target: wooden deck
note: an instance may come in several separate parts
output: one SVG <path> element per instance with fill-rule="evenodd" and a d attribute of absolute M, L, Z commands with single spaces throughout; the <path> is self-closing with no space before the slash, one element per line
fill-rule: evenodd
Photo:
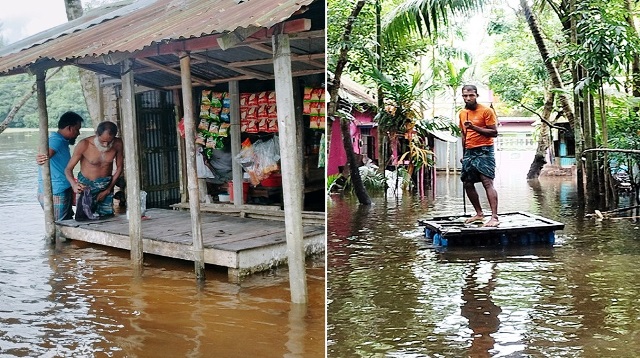
<path fill-rule="evenodd" d="M 287 251 L 284 222 L 251 218 L 245 218 L 219 214 L 201 213 L 204 253 L 205 264 L 227 267 L 230 280 L 235 281 L 246 275 L 268 269 L 273 266 L 287 263 Z M 150 254 L 193 261 L 191 227 L 191 217 L 189 211 L 184 211 L 161 209 L 147 209 L 146 216 L 150 219 L 142 220 L 143 252 Z M 62 236 L 67 238 L 126 250 L 130 250 L 129 227 L 127 216 L 123 214 L 104 220 L 80 222 L 71 219 L 55 223 Z M 321 225 L 304 225 L 304 247 L 307 255 L 322 253 L 325 249 L 325 227 Z"/>
<path fill-rule="evenodd" d="M 418 224 L 425 227 L 425 237 L 433 242 L 434 246 L 443 246 L 514 245 L 555 244 L 555 231 L 564 229 L 564 224 L 540 216 L 525 212 L 509 212 L 498 214 L 500 223 L 499 227 L 483 227 L 482 223 L 464 224 L 470 215 L 439 217 L 429 219 L 419 220 Z M 484 221 L 488 221 L 488 215 Z"/>

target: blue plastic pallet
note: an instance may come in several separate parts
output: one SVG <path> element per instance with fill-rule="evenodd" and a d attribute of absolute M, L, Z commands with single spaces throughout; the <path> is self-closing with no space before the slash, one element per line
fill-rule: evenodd
<path fill-rule="evenodd" d="M 469 215 L 438 217 L 428 219 L 418 220 L 418 224 L 424 227 L 425 238 L 432 241 L 434 246 L 500 246 L 553 245 L 555 241 L 555 231 L 564 229 L 564 224 L 540 216 L 525 212 L 509 212 L 499 214 L 500 225 L 494 228 L 482 227 L 482 224 L 467 224 L 463 222 L 471 216 Z M 485 222 L 489 220 L 490 216 L 485 216 Z"/>

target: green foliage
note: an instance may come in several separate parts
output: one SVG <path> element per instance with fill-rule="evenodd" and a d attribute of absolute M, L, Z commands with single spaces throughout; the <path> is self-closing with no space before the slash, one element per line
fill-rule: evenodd
<path fill-rule="evenodd" d="M 433 88 L 422 80 L 423 76 L 418 70 L 409 76 L 393 77 L 384 74 L 376 69 L 367 74 L 379 85 L 382 90 L 385 101 L 385 108 L 379 110 L 375 120 L 383 131 L 389 131 L 395 133 L 405 133 L 413 128 L 413 121 L 421 119 L 422 113 L 426 106 L 425 100 L 426 96 Z"/>
<path fill-rule="evenodd" d="M 621 95 L 608 97 L 607 114 L 607 127 L 609 135 L 609 146 L 621 149 L 640 149 L 640 121 L 635 110 L 640 104 L 640 98 L 629 97 Z M 599 117 L 599 111 L 597 111 L 596 116 Z"/>
<path fill-rule="evenodd" d="M 439 27 L 448 25 L 450 17 L 457 15 L 468 15 L 482 8 L 486 1 L 484 0 L 459 0 L 455 1 L 447 0 L 418 0 L 414 1 L 404 1 L 390 11 L 385 17 L 383 23 L 386 36 L 391 42 L 408 35 L 416 35 L 420 36 L 426 34 L 430 35 L 438 33 Z"/>
<path fill-rule="evenodd" d="M 66 111 L 74 111 L 79 114 L 90 124 L 90 119 L 82 91 L 77 69 L 71 66 L 67 66 L 46 82 L 48 115 L 49 119 L 49 127 L 56 128 L 59 117 Z M 0 121 L 4 120 L 14 105 L 27 93 L 31 91 L 31 87 L 35 82 L 35 77 L 25 74 L 0 77 Z M 37 97 L 35 93 L 17 113 L 9 127 L 18 128 L 24 127 L 29 128 L 38 128 L 39 118 L 37 107 Z"/>
<path fill-rule="evenodd" d="M 360 173 L 363 184 L 367 191 L 371 191 L 384 190 L 386 187 L 386 178 L 384 174 L 372 168 L 371 168 L 365 166 L 360 168 Z"/>
<path fill-rule="evenodd" d="M 375 2 L 366 2 L 360 14 L 355 21 L 350 39 L 346 42 L 342 41 L 344 26 L 354 6 L 354 2 L 329 0 L 327 14 L 327 40 L 328 70 L 334 71 L 339 51 L 345 47 L 349 49 L 347 57 L 348 62 L 345 70 L 358 83 L 371 86 L 375 84 L 364 74 L 377 66 L 378 55 L 376 50 L 378 43 L 376 36 L 376 21 Z M 409 69 L 417 66 L 419 58 L 427 53 L 432 43 L 429 39 L 413 36 L 404 36 L 392 42 L 382 41 L 382 67 L 385 72 L 395 76 L 406 73 Z M 391 6 L 394 2 L 386 2 L 383 6 L 383 13 L 386 6 Z"/>
<path fill-rule="evenodd" d="M 385 175 L 372 168 L 365 166 L 359 167 L 359 170 L 363 185 L 368 192 L 384 190 L 386 187 L 386 179 Z M 327 178 L 328 185 L 326 190 L 331 191 L 333 184 L 340 175 L 341 174 L 335 174 L 328 177 Z M 351 180 L 351 176 L 348 176 L 344 186 L 344 191 L 354 191 L 354 187 Z"/>
<path fill-rule="evenodd" d="M 544 104 L 545 89 L 549 81 L 547 72 L 529 29 L 523 18 L 511 16 L 502 10 L 497 10 L 492 14 L 491 23 L 489 29 L 495 41 L 494 51 L 485 61 L 482 65 L 482 69 L 486 74 L 489 86 L 500 99 L 511 108 L 501 108 L 501 114 L 506 115 L 520 115 L 525 114 L 520 107 L 520 103 L 530 108 L 540 109 Z M 561 27 L 559 23 L 548 16 L 540 14 L 544 20 L 539 22 L 544 26 L 544 33 L 551 34 L 557 33 Z"/>
<path fill-rule="evenodd" d="M 338 174 L 334 174 L 327 176 L 326 181 L 327 188 L 327 192 L 329 192 L 331 189 L 334 183 L 341 175 L 340 173 L 336 173 Z"/>
<path fill-rule="evenodd" d="M 580 80 L 577 86 L 577 90 L 584 88 L 594 91 L 603 83 L 621 86 L 618 76 L 625 71 L 626 64 L 632 61 L 640 42 L 628 25 L 625 17 L 629 15 L 623 1 L 609 1 L 604 3 L 599 1 L 576 2 L 576 12 L 574 16 L 577 20 L 577 33 L 580 34 L 581 40 L 579 44 L 570 46 L 567 52 L 577 64 L 583 66 L 587 71 L 588 75 Z"/>

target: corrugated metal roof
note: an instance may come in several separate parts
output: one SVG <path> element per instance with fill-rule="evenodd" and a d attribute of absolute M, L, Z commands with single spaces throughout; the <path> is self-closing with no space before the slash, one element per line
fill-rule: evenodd
<path fill-rule="evenodd" d="M 343 75 L 341 78 L 341 87 L 339 90 L 339 95 L 349 101 L 353 103 L 365 103 L 371 105 L 377 105 L 376 95 L 372 89 L 369 89 L 351 79 L 347 76 Z"/>
<path fill-rule="evenodd" d="M 17 43 L 0 49 L 0 75 L 24 72 L 27 67 L 41 60 L 52 60 L 62 63 L 69 63 L 79 59 L 94 58 L 114 53 L 131 54 L 154 45 L 174 41 L 230 32 L 240 28 L 258 27 L 269 28 L 292 17 L 298 10 L 311 4 L 315 0 L 250 0 L 239 3 L 233 0 L 140 0 L 126 6 L 116 6 L 87 14 L 80 18 L 33 36 Z M 102 73 L 109 73 L 114 71 L 104 68 Z M 100 70 L 98 62 L 95 70 Z"/>

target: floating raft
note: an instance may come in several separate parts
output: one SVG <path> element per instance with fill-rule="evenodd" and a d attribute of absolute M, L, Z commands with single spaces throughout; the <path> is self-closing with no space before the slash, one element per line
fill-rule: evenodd
<path fill-rule="evenodd" d="M 496 227 L 483 227 L 481 222 L 465 224 L 465 220 L 471 217 L 470 215 L 438 217 L 428 219 L 418 220 L 418 224 L 425 227 L 425 236 L 428 240 L 432 240 L 434 246 L 464 246 L 531 245 L 542 244 L 553 245 L 555 241 L 555 231 L 564 229 L 564 224 L 526 212 L 509 212 L 498 214 L 500 225 Z M 485 222 L 489 220 L 490 216 L 485 216 Z"/>

